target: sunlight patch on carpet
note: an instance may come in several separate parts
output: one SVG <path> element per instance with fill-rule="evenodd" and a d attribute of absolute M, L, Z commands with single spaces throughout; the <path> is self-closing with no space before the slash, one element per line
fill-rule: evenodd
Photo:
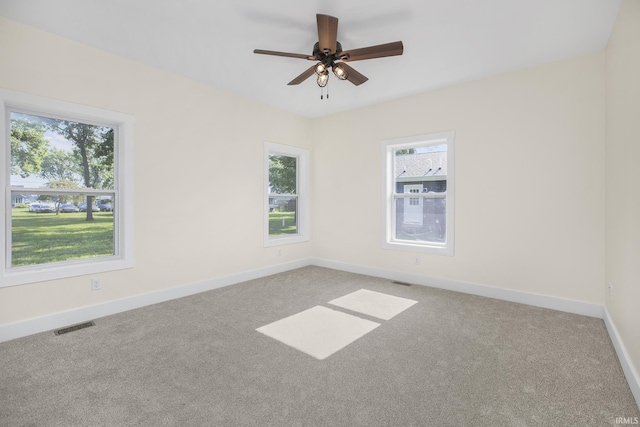
<path fill-rule="evenodd" d="M 417 303 L 417 301 L 364 289 L 359 290 L 328 302 L 330 304 L 356 312 L 364 314 L 385 320 L 389 320 L 413 305 Z"/>
<path fill-rule="evenodd" d="M 322 360 L 353 342 L 379 326 L 380 324 L 321 306 L 317 306 L 256 329 L 263 334 L 308 354 L 317 359 Z"/>

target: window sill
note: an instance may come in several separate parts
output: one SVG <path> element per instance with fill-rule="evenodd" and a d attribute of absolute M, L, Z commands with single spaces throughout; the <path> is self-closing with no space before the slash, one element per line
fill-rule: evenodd
<path fill-rule="evenodd" d="M 298 235 L 287 236 L 279 237 L 273 237 L 266 239 L 264 243 L 264 247 L 270 247 L 283 245 L 290 244 L 305 242 L 309 241 L 308 236 L 298 234 Z"/>
<path fill-rule="evenodd" d="M 452 245 L 443 245 L 424 243 L 414 243 L 407 241 L 387 241 L 382 244 L 383 249 L 404 251 L 426 253 L 450 256 L 454 256 L 454 249 Z"/>
<path fill-rule="evenodd" d="M 107 272 L 125 269 L 133 267 L 133 261 L 120 258 L 102 258 L 101 260 L 95 259 L 84 261 L 63 262 L 54 264 L 44 264 L 40 266 L 32 266 L 8 270 L 4 270 L 0 282 L 0 287 L 12 286 L 67 278 L 85 275 Z"/>

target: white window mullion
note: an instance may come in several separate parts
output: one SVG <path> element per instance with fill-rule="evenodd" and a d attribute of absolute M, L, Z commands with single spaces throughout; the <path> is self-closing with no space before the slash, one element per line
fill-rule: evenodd
<path fill-rule="evenodd" d="M 409 198 L 435 199 L 445 199 L 447 196 L 446 192 L 441 193 L 394 193 L 393 196 L 398 199 Z"/>

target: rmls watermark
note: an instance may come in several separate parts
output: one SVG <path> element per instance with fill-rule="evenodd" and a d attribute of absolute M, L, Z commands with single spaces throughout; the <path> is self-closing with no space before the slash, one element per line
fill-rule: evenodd
<path fill-rule="evenodd" d="M 640 424 L 640 422 L 639 417 L 616 417 L 615 420 L 615 424 L 618 425 L 636 425 Z"/>

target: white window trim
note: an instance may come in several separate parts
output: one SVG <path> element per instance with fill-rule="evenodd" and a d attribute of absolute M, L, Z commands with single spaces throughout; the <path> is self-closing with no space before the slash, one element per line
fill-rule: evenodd
<path fill-rule="evenodd" d="M 454 131 L 391 139 L 382 141 L 383 177 L 383 230 L 382 247 L 386 249 L 436 254 L 454 256 L 454 220 L 455 216 L 454 205 L 455 180 L 454 161 Z M 446 242 L 442 244 L 431 242 L 419 242 L 395 239 L 395 201 L 394 150 L 414 148 L 429 145 L 439 145 L 446 144 L 447 150 L 446 235 Z M 421 193 L 420 197 L 427 198 L 442 197 L 442 194 Z M 415 197 L 415 194 L 408 193 L 399 197 Z"/>
<path fill-rule="evenodd" d="M 133 130 L 135 120 L 133 116 L 86 106 L 0 89 L 0 148 L 6 160 L 0 162 L 0 182 L 5 193 L 0 211 L 5 236 L 11 236 L 11 188 L 9 163 L 10 155 L 10 124 L 8 120 L 8 109 L 18 109 L 53 117 L 58 116 L 83 122 L 105 124 L 118 129 L 117 145 L 114 149 L 114 166 L 118 188 L 116 204 L 118 211 L 114 219 L 116 234 L 114 239 L 117 255 L 13 268 L 7 267 L 7 251 L 11 251 L 10 240 L 5 237 L 0 247 L 1 270 L 0 275 L 0 287 L 17 285 L 130 268 L 134 266 L 133 251 L 133 205 L 134 201 L 133 190 Z"/>
<path fill-rule="evenodd" d="M 285 145 L 264 141 L 264 182 L 263 186 L 264 202 L 263 206 L 264 226 L 264 247 L 268 247 L 309 241 L 309 151 L 302 148 Z M 269 236 L 269 154 L 289 156 L 297 158 L 297 191 L 298 205 L 297 207 L 298 233 L 293 235 L 277 236 Z"/>

